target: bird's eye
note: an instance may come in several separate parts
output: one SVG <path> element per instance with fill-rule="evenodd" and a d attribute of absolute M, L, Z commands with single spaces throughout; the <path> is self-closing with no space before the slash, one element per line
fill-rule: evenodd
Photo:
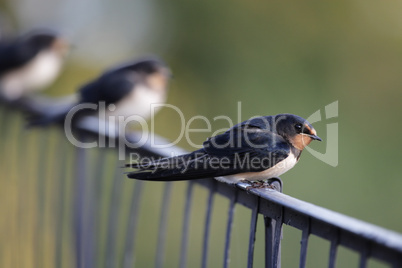
<path fill-rule="evenodd" d="M 302 129 L 302 124 L 297 124 L 296 123 L 295 128 L 297 132 L 297 133 L 301 133 Z"/>

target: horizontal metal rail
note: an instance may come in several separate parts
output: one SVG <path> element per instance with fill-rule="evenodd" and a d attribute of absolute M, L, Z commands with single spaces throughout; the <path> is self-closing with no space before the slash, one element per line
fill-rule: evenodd
<path fill-rule="evenodd" d="M 333 211 L 318 206 L 292 197 L 270 188 L 250 188 L 248 183 L 239 183 L 235 187 L 216 181 L 201 179 L 194 182 L 210 189 L 210 199 L 213 193 L 218 193 L 256 212 L 276 221 L 278 226 L 284 224 L 294 227 L 302 231 L 302 244 L 300 260 L 300 265 L 304 268 L 307 252 L 309 235 L 313 234 L 331 242 L 329 265 L 331 267 L 335 266 L 337 247 L 341 245 L 358 252 L 361 258 L 359 266 L 364 267 L 369 258 L 375 258 L 390 264 L 394 267 L 402 267 L 402 235 L 397 233 Z M 164 157 L 171 156 L 172 152 L 177 154 L 186 153 L 183 149 L 175 147 L 164 149 L 152 148 L 149 143 L 139 148 L 143 155 Z M 249 267 L 252 266 L 253 243 L 254 239 L 253 234 L 255 226 L 255 214 L 253 214 L 250 234 Z M 80 126 L 83 131 L 97 136 L 97 124 L 91 125 Z M 126 138 L 134 143 L 141 137 L 142 133 L 132 133 Z M 208 234 L 209 214 L 207 214 L 204 248 L 204 252 L 208 242 Z M 280 240 L 281 231 L 277 231 L 274 235 L 279 236 L 274 238 L 275 242 Z M 274 254 L 274 263 L 272 267 L 277 267 L 279 263 Z M 279 246 L 279 241 L 274 251 L 278 258 Z M 128 152 L 139 150 L 126 148 Z M 162 144 L 163 139 L 159 139 L 157 144 Z M 228 222 L 228 230 L 232 223 Z M 205 253 L 203 263 L 207 257 Z"/>
<path fill-rule="evenodd" d="M 218 194 L 229 199 L 228 216 L 226 227 L 223 267 L 228 267 L 230 258 L 230 241 L 232 233 L 233 215 L 235 204 L 241 204 L 251 210 L 248 257 L 247 267 L 253 267 L 253 261 L 255 234 L 258 213 L 263 215 L 265 224 L 265 267 L 280 267 L 282 225 L 286 224 L 302 231 L 299 266 L 305 268 L 309 237 L 312 234 L 330 242 L 328 266 L 335 267 L 338 246 L 343 246 L 355 251 L 360 255 L 360 267 L 366 267 L 367 261 L 371 258 L 378 259 L 394 267 L 402 267 L 402 235 L 398 233 L 370 224 L 289 196 L 280 192 L 281 184 L 279 178 L 271 181 L 277 190 L 269 188 L 252 188 L 246 183 L 239 183 L 234 186 L 210 179 L 202 179 L 189 182 L 186 197 L 187 201 L 184 207 L 183 225 L 181 243 L 180 267 L 187 267 L 188 252 L 189 224 L 194 184 L 200 185 L 209 191 L 208 195 L 204 231 L 204 238 L 202 250 L 202 267 L 208 267 L 208 250 L 211 239 L 210 235 L 211 211 L 214 204 L 214 195 Z M 87 225 L 94 223 L 84 219 L 84 210 L 82 206 L 77 205 L 74 212 L 76 216 L 77 267 L 93 267 L 93 263 L 88 258 L 92 258 L 94 253 L 93 246 L 89 240 L 93 239 Z M 99 133 L 97 119 L 90 118 L 83 123 L 76 126 L 76 132 L 82 137 L 90 138 L 102 135 L 117 144 L 122 141 L 129 141 L 134 144 L 142 138 L 143 133 L 131 133 L 121 137 L 115 133 Z M 161 267 L 164 259 L 167 240 L 165 222 L 167 221 L 171 187 L 167 182 L 164 194 L 158 234 L 158 243 L 155 267 Z M 124 147 L 127 153 L 135 152 L 143 156 L 166 157 L 173 153 L 180 154 L 187 152 L 179 147 L 159 148 L 152 147 L 148 141 L 143 146 L 136 148 Z M 77 154 L 76 195 L 76 202 L 82 202 L 91 205 L 94 201 L 83 200 L 86 185 L 84 171 L 85 167 L 84 150 L 79 149 Z M 129 221 L 127 229 L 131 236 L 137 233 L 136 227 L 142 183 L 138 181 L 135 193 L 131 204 Z M 133 262 L 133 254 L 134 242 L 127 238 L 125 245 L 124 267 L 130 267 Z M 113 234 L 113 221 L 108 224 L 110 228 L 108 235 L 112 240 Z M 117 206 L 119 202 L 117 191 L 111 200 Z M 158 144 L 167 143 L 163 138 L 158 138 Z M 24 110 L 31 110 L 30 106 L 23 103 Z M 112 248 L 114 241 L 108 241 Z M 107 254 L 113 254 L 111 247 Z"/>

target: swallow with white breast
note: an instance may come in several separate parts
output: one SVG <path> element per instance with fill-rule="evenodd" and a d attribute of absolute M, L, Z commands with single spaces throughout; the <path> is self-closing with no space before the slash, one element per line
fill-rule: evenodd
<path fill-rule="evenodd" d="M 274 116 L 266 116 L 253 118 L 236 125 L 224 133 L 210 138 L 203 143 L 203 148 L 188 154 L 152 161 L 148 161 L 127 164 L 126 166 L 138 169 L 127 174 L 129 178 L 152 181 L 174 181 L 209 178 L 214 177 L 221 181 L 231 184 L 243 181 L 254 182 L 262 182 L 268 179 L 279 176 L 292 168 L 298 162 L 304 148 L 314 140 L 321 141 L 312 125 L 302 118 L 291 114 L 279 114 Z"/>
<path fill-rule="evenodd" d="M 69 50 L 69 43 L 53 31 L 45 30 L 36 30 L 28 33 L 13 40 L 5 40 L 0 42 L 0 95 L 5 99 L 9 101 L 16 100 L 25 95 L 46 88 L 56 79 L 60 72 L 66 56 Z"/>
<path fill-rule="evenodd" d="M 122 116 L 125 118 L 134 115 L 140 116 L 145 119 L 149 118 L 151 114 L 151 104 L 160 104 L 165 102 L 167 97 L 168 82 L 171 75 L 170 69 L 160 60 L 155 57 L 142 58 L 144 59 L 135 60 L 108 70 L 92 81 L 84 85 L 79 89 L 74 101 L 61 106 L 53 110 L 47 109 L 29 120 L 28 126 L 45 126 L 52 123 L 61 123 L 72 108 L 80 104 L 95 104 L 99 106 L 97 111 L 90 109 L 82 111 L 81 116 L 77 115 L 78 118 L 83 116 L 92 115 L 98 116 L 103 115 L 105 120 L 114 116 Z M 102 101 L 104 106 L 99 105 Z M 117 119 L 113 122 L 118 123 Z M 113 105 L 113 109 L 109 108 Z"/>

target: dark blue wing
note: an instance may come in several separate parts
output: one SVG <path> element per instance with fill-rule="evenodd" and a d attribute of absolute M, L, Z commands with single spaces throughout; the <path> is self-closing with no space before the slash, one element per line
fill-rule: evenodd
<path fill-rule="evenodd" d="M 106 103 L 106 105 L 113 103 L 117 103 L 126 96 L 133 90 L 135 84 L 133 76 L 131 72 L 124 70 L 120 70 L 118 71 L 104 74 L 100 78 L 85 85 L 80 89 L 81 99 L 81 103 L 98 103 L 102 101 Z"/>
<path fill-rule="evenodd" d="M 35 57 L 38 51 L 26 46 L 24 46 L 20 43 L 16 42 L 8 43 L 0 43 L 0 76 L 7 72 L 22 66 Z"/>
<path fill-rule="evenodd" d="M 135 165 L 130 165 L 140 170 L 129 173 L 127 177 L 144 180 L 159 180 L 163 181 L 174 180 L 183 180 L 196 179 L 220 176 L 232 175 L 245 172 L 259 172 L 267 169 L 275 165 L 289 156 L 290 152 L 290 146 L 283 138 L 271 132 L 255 127 L 248 128 L 244 126 L 237 126 L 222 134 L 213 137 L 204 142 L 204 148 L 187 155 L 171 158 L 167 158 L 147 166 Z"/>

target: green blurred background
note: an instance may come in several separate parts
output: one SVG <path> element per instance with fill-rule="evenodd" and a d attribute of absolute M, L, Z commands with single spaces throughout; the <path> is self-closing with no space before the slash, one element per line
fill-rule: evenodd
<path fill-rule="evenodd" d="M 257 115 L 268 115 L 280 113 L 293 113 L 306 118 L 334 101 L 339 101 L 339 117 L 313 124 L 325 142 L 310 145 L 317 151 L 326 152 L 326 123 L 339 123 L 339 166 L 331 167 L 305 151 L 298 166 L 282 176 L 286 194 L 402 233 L 401 133 L 402 77 L 402 3 L 397 1 L 365 1 L 359 0 L 326 2 L 318 1 L 196 1 L 149 1 L 145 0 L 127 1 L 89 1 L 1 0 L 2 34 L 24 31 L 37 26 L 49 26 L 65 33 L 75 45 L 62 75 L 46 93 L 52 96 L 60 96 L 74 92 L 78 86 L 97 75 L 104 69 L 119 62 L 146 54 L 160 55 L 171 67 L 175 76 L 170 85 L 168 103 L 180 107 L 187 120 L 196 115 L 206 116 L 212 123 L 212 132 L 191 133 L 191 141 L 199 145 L 214 131 L 229 127 L 225 120 L 213 120 L 215 116 L 226 115 L 236 122 Z M 177 138 L 181 125 L 176 113 L 164 108 L 156 117 L 156 133 L 172 140 Z M 285 227 L 284 255 L 283 267 L 296 266 L 300 234 Z M 308 260 L 316 266 L 324 262 L 329 246 L 313 243 L 315 257 Z M 240 208 L 235 216 L 244 219 L 234 230 L 248 228 L 249 212 Z M 13 201 L 12 192 L 1 193 L 0 210 L 12 212 L 9 205 L 6 210 L 1 204 Z M 14 187 L 17 194 L 20 188 L 4 176 L 0 183 L 4 187 Z M 232 248 L 245 249 L 244 240 L 240 237 Z M 179 145 L 189 150 L 194 149 L 184 138 Z M 205 128 L 205 123 L 195 120 L 191 127 Z M 2 152 L 1 159 L 6 158 L 14 152 L 10 149 Z M 346 254 L 344 265 L 358 258 Z M 241 118 L 238 120 L 238 102 L 242 102 Z M 14 142 L 25 135 L 12 135 Z M 2 170 L 18 167 L 2 165 Z M 1 128 L 8 127 L 7 122 L 2 122 Z M 286 243 L 286 238 L 293 239 L 293 243 Z M 233 267 L 242 262 L 232 261 Z M 3 243 L 2 247 L 13 251 Z"/>

